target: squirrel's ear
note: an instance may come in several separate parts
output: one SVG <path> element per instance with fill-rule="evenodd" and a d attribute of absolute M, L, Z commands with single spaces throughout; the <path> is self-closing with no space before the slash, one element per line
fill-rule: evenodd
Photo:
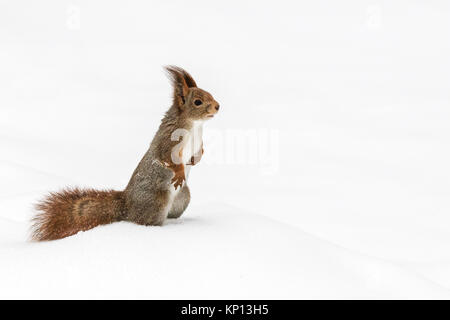
<path fill-rule="evenodd" d="M 189 88 L 193 87 L 197 87 L 196 83 L 190 74 L 183 69 L 175 66 L 166 66 L 165 69 L 172 84 L 174 90 L 174 94 L 173 98 L 175 103 L 181 108 L 183 108 L 187 96 L 189 91 Z"/>

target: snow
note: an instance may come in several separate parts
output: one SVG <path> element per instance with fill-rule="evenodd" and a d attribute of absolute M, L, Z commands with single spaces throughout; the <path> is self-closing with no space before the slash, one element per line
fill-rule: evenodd
<path fill-rule="evenodd" d="M 388 298 L 449 298 L 450 290 L 450 126 L 449 90 L 450 84 L 450 7 L 446 1 L 318 1 L 313 3 L 277 2 L 277 6 L 260 1 L 215 3 L 204 1 L 145 2 L 139 0 L 126 5 L 110 1 L 28 1 L 26 5 L 7 0 L 0 3 L 0 298 Z M 167 222 L 163 227 L 145 227 L 123 222 L 101 227 L 61 240 L 42 243 L 27 242 L 32 205 L 47 192 L 70 186 L 122 189 L 145 151 L 171 99 L 170 87 L 161 67 L 168 64 L 180 65 L 190 71 L 200 87 L 210 91 L 222 107 L 216 117 L 204 124 L 205 155 L 190 172 L 191 204 L 181 219 Z"/>
<path fill-rule="evenodd" d="M 212 203 L 204 206 L 196 206 L 190 209 L 191 214 L 180 220 L 170 221 L 163 227 L 145 227 L 123 222 L 97 228 L 60 241 L 27 244 L 22 241 L 23 224 L 2 220 L 2 232 L 10 230 L 2 240 L 1 256 L 8 259 L 2 259 L 1 271 L 5 276 L 2 280 L 2 298 L 155 298 L 202 299 L 259 298 L 263 299 L 296 298 L 413 298 L 425 295 L 430 298 L 449 297 L 447 290 L 409 270 L 385 261 L 360 255 L 308 234 L 297 228 L 257 215 L 244 212 L 223 203 Z M 420 287 L 422 291 L 419 296 L 414 289 Z"/>

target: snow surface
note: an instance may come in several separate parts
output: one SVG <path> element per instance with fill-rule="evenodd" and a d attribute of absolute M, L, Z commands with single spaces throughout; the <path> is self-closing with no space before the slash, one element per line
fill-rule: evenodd
<path fill-rule="evenodd" d="M 163 227 L 145 227 L 123 222 L 99 228 L 90 232 L 83 232 L 61 241 L 27 244 L 19 235 L 23 233 L 23 224 L 2 220 L 2 234 L 9 230 L 2 241 L 5 245 L 1 247 L 2 267 L 2 287 L 9 290 L 1 290 L 1 298 L 177 298 L 181 299 L 204 298 L 228 299 L 233 298 L 381 298 L 413 298 L 418 296 L 416 288 L 421 288 L 421 295 L 431 298 L 449 297 L 448 291 L 408 270 L 389 262 L 360 255 L 308 234 L 296 228 L 258 215 L 246 213 L 222 203 L 213 203 L 203 206 L 194 206 L 190 211 L 195 213 L 176 221 L 171 221 Z"/>
<path fill-rule="evenodd" d="M 317 1 L 306 3 L 278 1 L 276 5 L 259 1 L 217 3 L 208 1 L 134 2 L 96 1 L 24 1 L 2 0 L 0 8 L 0 298 L 443 298 L 449 298 L 450 292 L 450 102 L 450 4 L 445 1 Z M 33 203 L 48 191 L 70 186 L 122 189 L 145 151 L 170 101 L 170 88 L 160 66 L 168 64 L 180 65 L 192 73 L 199 86 L 211 92 L 221 105 L 219 115 L 204 125 L 205 155 L 189 176 L 193 202 L 182 217 L 161 227 L 143 227 L 128 223 L 111 224 L 55 242 L 33 243 L 26 241 Z"/>

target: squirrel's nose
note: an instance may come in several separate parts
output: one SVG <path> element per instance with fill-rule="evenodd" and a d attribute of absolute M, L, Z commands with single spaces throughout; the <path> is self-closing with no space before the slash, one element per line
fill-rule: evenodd
<path fill-rule="evenodd" d="M 219 111 L 220 105 L 216 105 L 215 108 L 218 112 L 218 109 Z"/>

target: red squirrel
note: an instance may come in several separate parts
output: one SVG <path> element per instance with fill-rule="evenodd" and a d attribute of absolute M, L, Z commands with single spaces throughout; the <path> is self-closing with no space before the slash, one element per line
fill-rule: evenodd
<path fill-rule="evenodd" d="M 190 202 L 190 192 L 186 183 L 191 167 L 199 162 L 203 153 L 202 130 L 203 122 L 214 117 L 219 110 L 219 104 L 210 93 L 197 87 L 196 83 L 190 74 L 181 68 L 169 65 L 166 70 L 173 86 L 173 103 L 165 114 L 148 150 L 136 168 L 124 191 L 84 189 L 73 188 L 51 193 L 36 205 L 37 213 L 32 220 L 31 239 L 37 241 L 53 240 L 63 238 L 102 225 L 120 221 L 128 221 L 143 225 L 162 225 L 166 218 L 177 218 L 181 216 Z"/>

